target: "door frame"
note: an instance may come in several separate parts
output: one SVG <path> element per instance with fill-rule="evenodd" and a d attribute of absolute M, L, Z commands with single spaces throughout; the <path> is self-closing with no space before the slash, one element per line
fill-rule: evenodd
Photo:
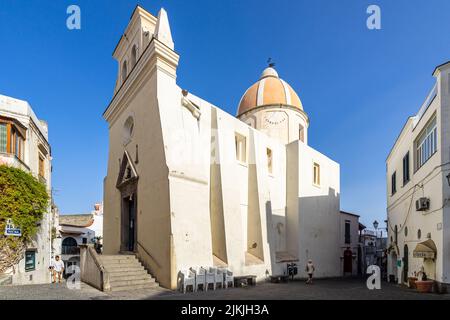
<path fill-rule="evenodd" d="M 409 264 L 409 248 L 407 244 L 404 244 L 403 257 L 403 282 L 408 283 Z"/>
<path fill-rule="evenodd" d="M 130 251 L 129 245 L 130 229 L 128 225 L 128 231 L 126 227 L 129 223 L 129 206 L 124 204 L 126 200 L 133 196 L 134 206 L 134 229 L 133 231 L 134 241 L 132 253 L 137 251 L 138 220 L 138 204 L 137 179 L 133 179 L 120 187 L 121 210 L 121 214 L 120 235 L 121 236 L 120 243 L 120 251 Z"/>

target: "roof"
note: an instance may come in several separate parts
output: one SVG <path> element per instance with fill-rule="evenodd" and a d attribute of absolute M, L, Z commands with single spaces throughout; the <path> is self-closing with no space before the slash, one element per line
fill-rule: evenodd
<path fill-rule="evenodd" d="M 437 70 L 447 65 L 448 63 L 450 66 L 450 60 L 437 66 L 435 68 L 432 74 L 433 75 L 435 75 Z"/>
<path fill-rule="evenodd" d="M 359 218 L 360 216 L 353 213 L 348 212 L 344 211 L 341 210 L 340 213 L 349 215 L 354 216 Z"/>
<path fill-rule="evenodd" d="M 239 116 L 249 111 L 261 106 L 272 105 L 285 105 L 297 108 L 303 111 L 303 107 L 300 98 L 290 85 L 283 80 L 279 78 L 277 71 L 272 67 L 268 67 L 262 72 L 260 79 L 245 92 L 240 101 L 237 114 Z"/>
<path fill-rule="evenodd" d="M 43 125 L 43 120 L 38 119 L 36 115 L 30 105 L 27 101 L 0 94 L 0 109 L 9 112 L 13 112 L 13 113 L 22 115 L 30 118 L 46 142 L 48 143 L 48 130 L 45 129 Z"/>
<path fill-rule="evenodd" d="M 75 215 L 60 215 L 59 218 L 59 225 L 62 226 L 85 227 L 88 227 L 92 225 L 94 221 L 94 219 L 93 214 L 77 214 Z"/>

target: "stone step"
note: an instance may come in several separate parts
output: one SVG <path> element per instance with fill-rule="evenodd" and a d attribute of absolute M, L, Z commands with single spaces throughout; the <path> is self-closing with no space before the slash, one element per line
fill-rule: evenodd
<path fill-rule="evenodd" d="M 156 288 L 159 286 L 158 283 L 154 282 L 149 282 L 149 283 L 134 285 L 116 286 L 111 286 L 111 291 L 124 291 L 142 289 L 147 289 Z"/>
<path fill-rule="evenodd" d="M 114 257 L 112 258 L 117 257 L 135 257 L 135 255 L 130 253 L 131 254 L 102 254 L 101 257 Z"/>
<path fill-rule="evenodd" d="M 145 270 L 143 266 L 141 265 L 123 266 L 113 266 L 111 267 L 106 265 L 104 266 L 107 272 L 112 272 L 110 273 L 119 272 L 125 273 L 128 271 L 136 271 Z"/>
<path fill-rule="evenodd" d="M 143 272 L 139 274 L 129 275 L 128 273 L 117 275 L 110 275 L 109 280 L 110 278 L 110 282 L 123 281 L 137 280 L 144 279 L 152 279 L 154 280 L 149 274 L 144 271 L 145 272 Z"/>
<path fill-rule="evenodd" d="M 118 271 L 110 272 L 108 271 L 110 277 L 115 278 L 113 277 L 131 276 L 142 276 L 149 275 L 146 270 L 128 270 L 126 271 Z"/>
<path fill-rule="evenodd" d="M 118 280 L 110 281 L 110 286 L 113 288 L 117 287 L 130 286 L 147 284 L 156 282 L 155 279 L 148 277 L 146 278 L 144 278 L 132 280 Z"/>
<path fill-rule="evenodd" d="M 120 256 L 100 256 L 100 260 L 105 262 L 120 261 L 138 261 L 136 257 L 134 256 L 124 256 L 118 255 Z"/>
<path fill-rule="evenodd" d="M 102 264 L 106 267 L 112 268 L 123 267 L 143 266 L 142 265 L 140 262 L 136 261 L 132 262 L 107 262 Z"/>

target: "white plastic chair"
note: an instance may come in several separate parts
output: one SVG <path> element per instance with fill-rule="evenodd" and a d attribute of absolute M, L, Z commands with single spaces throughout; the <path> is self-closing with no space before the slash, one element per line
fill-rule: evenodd
<path fill-rule="evenodd" d="M 194 293 L 196 290 L 196 277 L 194 272 L 190 270 L 183 270 L 179 272 L 178 277 L 180 288 L 183 292 L 184 293 L 186 293 L 186 289 L 188 286 L 192 286 L 192 289 Z"/>
<path fill-rule="evenodd" d="M 193 269 L 195 268 L 191 268 L 189 269 L 195 273 L 195 284 L 196 290 L 198 289 L 199 285 L 202 285 L 202 289 L 205 290 L 206 284 L 205 286 L 206 278 L 206 271 L 204 268 L 200 267 L 201 268 Z"/>
<path fill-rule="evenodd" d="M 213 290 L 217 289 L 216 288 L 215 281 L 215 275 L 214 271 L 210 270 L 213 268 L 207 268 L 209 269 L 205 269 L 205 290 L 208 291 L 209 285 L 212 284 L 213 286 Z"/>
<path fill-rule="evenodd" d="M 214 268 L 212 267 L 208 269 L 210 270 L 209 271 L 214 274 L 214 290 L 216 290 L 217 286 L 217 284 L 220 284 L 222 289 L 224 288 L 224 281 L 223 274 L 218 268 Z"/>
<path fill-rule="evenodd" d="M 234 279 L 233 272 L 227 269 L 222 269 L 223 277 L 223 282 L 225 286 L 225 289 L 227 289 L 230 282 L 231 282 L 231 287 L 234 287 Z"/>

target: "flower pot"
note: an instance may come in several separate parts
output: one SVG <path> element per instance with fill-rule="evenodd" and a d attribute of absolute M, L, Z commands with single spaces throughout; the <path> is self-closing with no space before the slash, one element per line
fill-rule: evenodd
<path fill-rule="evenodd" d="M 423 293 L 430 293 L 432 290 L 434 282 L 433 280 L 428 280 L 424 281 L 417 281 L 415 282 L 417 289 L 418 292 Z"/>
<path fill-rule="evenodd" d="M 417 288 L 416 283 L 417 280 L 419 280 L 415 277 L 408 277 L 408 282 L 409 288 L 415 289 Z"/>

